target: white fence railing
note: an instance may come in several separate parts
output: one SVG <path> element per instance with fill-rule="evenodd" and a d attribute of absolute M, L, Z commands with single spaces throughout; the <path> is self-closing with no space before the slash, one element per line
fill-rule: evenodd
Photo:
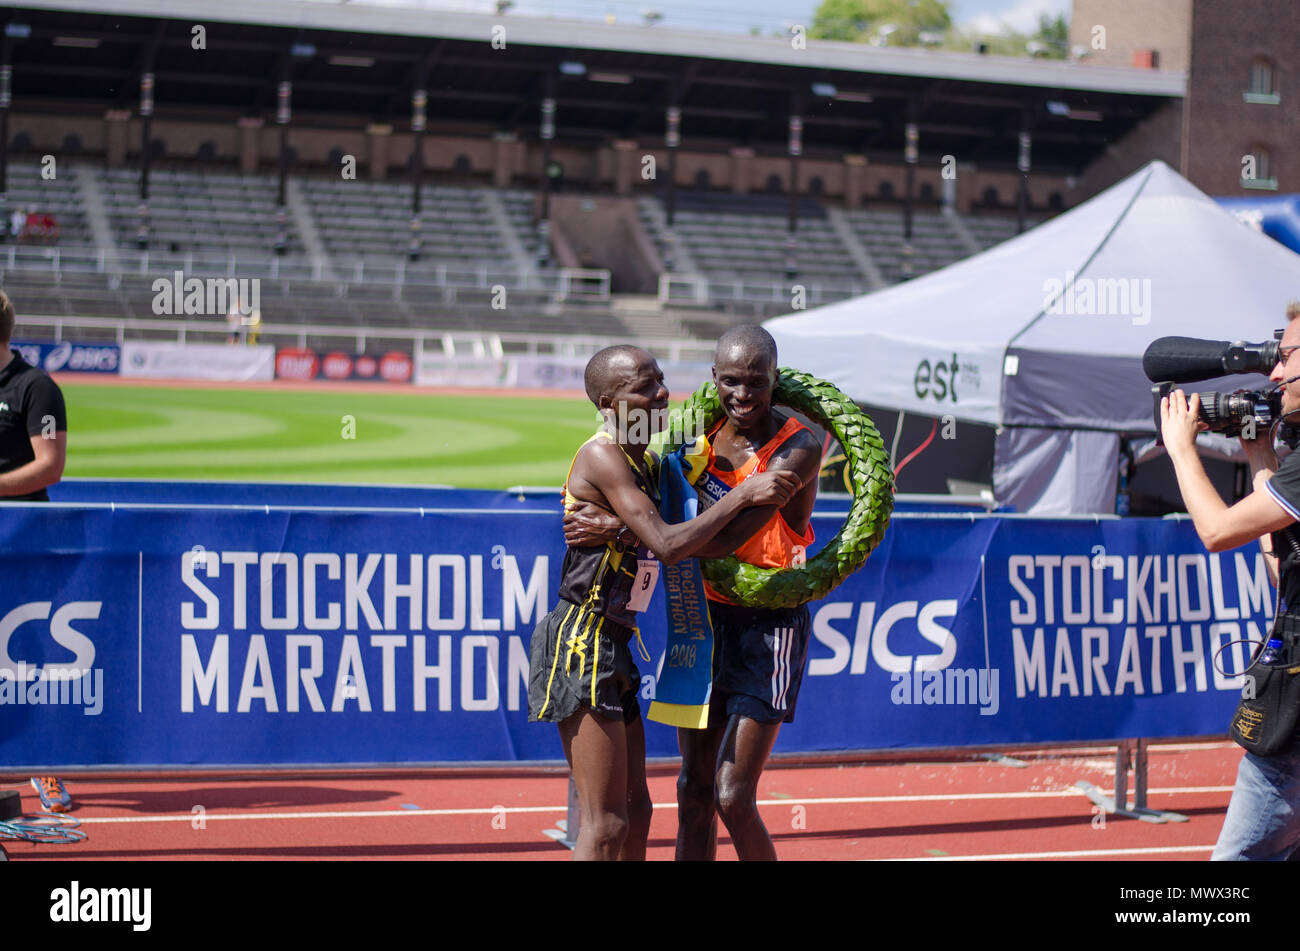
<path fill-rule="evenodd" d="M 856 283 L 832 286 L 795 279 L 783 281 L 758 281 L 746 280 L 718 281 L 699 274 L 664 273 L 660 275 L 658 296 L 661 303 L 694 306 L 706 306 L 710 304 L 733 302 L 782 305 L 793 311 L 867 294 L 871 288 Z"/>
<path fill-rule="evenodd" d="M 343 325 L 261 324 L 259 340 L 306 348 L 309 338 L 354 339 L 358 352 L 365 352 L 370 341 L 399 341 L 408 344 L 416 355 L 429 353 L 453 356 L 500 357 L 507 354 L 573 357 L 586 357 L 609 344 L 634 342 L 650 349 L 658 359 L 676 362 L 711 361 L 715 344 L 709 341 L 678 339 L 630 340 L 625 337 L 582 335 L 554 335 L 499 332 L 475 332 L 366 327 Z M 42 335 L 31 333 L 33 327 L 52 331 L 55 341 L 92 342 L 76 332 L 90 329 L 98 340 L 110 335 L 121 346 L 131 333 L 165 334 L 178 343 L 224 341 L 231 334 L 225 319 L 127 319 L 23 314 L 14 335 L 15 339 L 41 339 Z"/>
<path fill-rule="evenodd" d="M 528 291 L 552 294 L 555 300 L 609 301 L 611 294 L 611 273 L 604 269 L 561 268 L 526 275 L 512 268 L 411 262 L 403 258 L 346 261 L 334 258 L 329 272 L 323 261 L 262 254 L 250 255 L 185 252 L 117 250 L 115 268 L 104 250 L 92 247 L 9 245 L 0 251 L 0 268 L 49 271 L 57 284 L 64 274 L 116 274 L 169 278 L 178 271 L 190 276 L 323 282 L 338 285 L 392 286 L 396 297 L 407 287 L 489 291 L 502 287 L 512 291 Z M 795 279 L 776 281 L 711 279 L 701 274 L 666 273 L 659 276 L 658 297 L 663 304 L 699 307 L 727 303 L 776 304 L 794 311 L 869 293 L 870 287 L 860 283 L 832 284 Z"/>
<path fill-rule="evenodd" d="M 0 252 L 0 267 L 51 272 L 57 283 L 64 273 L 130 274 L 145 277 L 170 277 L 179 270 L 189 277 L 234 277 L 355 284 L 432 287 L 458 289 L 491 290 L 498 285 L 510 289 L 552 293 L 559 299 L 609 300 L 611 275 L 608 270 L 565 268 L 526 275 L 514 269 L 486 266 L 467 267 L 425 262 L 411 262 L 405 259 L 344 261 L 334 258 L 332 278 L 323 261 L 262 254 L 247 255 L 186 252 L 116 250 L 117 267 L 111 266 L 106 251 L 93 247 L 20 245 L 10 244 Z"/>

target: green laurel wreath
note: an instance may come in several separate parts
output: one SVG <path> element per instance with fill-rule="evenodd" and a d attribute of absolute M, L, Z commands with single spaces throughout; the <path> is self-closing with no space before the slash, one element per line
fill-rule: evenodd
<path fill-rule="evenodd" d="M 772 403 L 785 405 L 805 415 L 837 436 L 846 456 L 846 470 L 852 482 L 853 501 L 843 526 L 824 548 L 801 567 L 766 569 L 743 563 L 733 556 L 720 559 L 701 559 L 702 574 L 711 586 L 732 600 L 749 607 L 773 609 L 791 608 L 823 598 L 863 565 L 885 534 L 892 513 L 894 480 L 882 438 L 872 422 L 849 397 L 832 384 L 790 368 L 781 368 Z M 714 382 L 708 381 L 691 396 L 670 424 L 670 431 L 682 433 L 704 432 L 725 415 Z"/>

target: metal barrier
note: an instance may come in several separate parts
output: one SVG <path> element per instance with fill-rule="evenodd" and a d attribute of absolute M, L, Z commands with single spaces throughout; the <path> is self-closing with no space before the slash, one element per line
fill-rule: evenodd
<path fill-rule="evenodd" d="M 866 294 L 871 288 L 856 284 L 833 286 L 797 279 L 783 281 L 713 280 L 701 274 L 664 273 L 660 275 L 658 293 L 660 303 L 702 306 L 717 302 L 781 303 L 793 309 L 815 306 Z"/>
<path fill-rule="evenodd" d="M 610 300 L 611 272 L 604 269 L 591 269 L 561 268 L 558 277 L 557 297 L 561 300 L 572 299 Z"/>
<path fill-rule="evenodd" d="M 64 274 L 170 275 L 179 271 L 188 276 L 213 276 L 327 282 L 338 287 L 342 296 L 350 285 L 394 287 L 394 297 L 400 297 L 404 288 L 413 287 L 482 291 L 503 287 L 516 291 L 550 293 L 557 300 L 611 300 L 612 274 L 606 269 L 563 268 L 526 274 L 511 268 L 414 263 L 400 258 L 387 261 L 359 260 L 346 264 L 334 261 L 332 281 L 324 260 L 260 255 L 215 254 L 211 253 L 116 250 L 118 269 L 110 267 L 106 251 L 93 247 L 35 246 L 10 245 L 0 258 L 8 269 L 21 269 L 52 273 L 57 284 Z M 659 278 L 658 298 L 662 303 L 702 307 L 717 303 L 779 304 L 798 309 L 851 298 L 868 292 L 870 288 L 859 284 L 835 285 L 796 279 L 781 281 L 714 281 L 703 275 L 663 273 Z"/>
<path fill-rule="evenodd" d="M 587 356 L 610 344 L 635 342 L 650 349 L 660 360 L 679 362 L 712 360 L 713 342 L 687 339 L 636 339 L 583 335 L 554 335 L 501 332 L 452 332 L 344 325 L 263 323 L 259 334 L 262 341 L 306 347 L 308 336 L 351 338 L 357 342 L 358 352 L 364 352 L 368 340 L 402 341 L 409 343 L 417 354 L 427 352 L 448 354 L 467 353 L 496 356 L 507 354 L 576 357 Z M 131 332 L 169 333 L 176 342 L 224 340 L 230 333 L 224 318 L 194 319 L 131 319 L 23 314 L 18 337 L 34 336 L 28 328 L 49 328 L 57 343 L 86 330 L 81 336 L 101 339 L 107 330 L 120 346 Z"/>

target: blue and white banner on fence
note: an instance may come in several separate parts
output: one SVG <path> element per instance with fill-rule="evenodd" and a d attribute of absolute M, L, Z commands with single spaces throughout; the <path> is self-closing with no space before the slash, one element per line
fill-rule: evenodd
<path fill-rule="evenodd" d="M 563 551 L 557 509 L 483 492 L 480 505 L 401 511 L 318 511 L 10 505 L 0 515 L 0 764 L 8 766 L 373 763 L 562 759 L 556 728 L 527 722 L 528 645 L 534 624 L 552 608 Z M 1249 645 L 1232 645 L 1212 664 L 1220 645 L 1263 637 L 1273 597 L 1257 547 L 1208 556 L 1185 521 L 1032 521 L 995 517 L 899 517 L 865 567 L 812 610 L 813 638 L 796 720 L 782 730 L 778 750 L 870 749 L 1222 734 L 1237 698 Z M 665 639 L 661 591 L 646 612 L 643 636 L 658 665 Z M 675 754 L 674 730 L 647 723 L 648 754 Z M 657 668 L 645 665 L 641 706 L 652 698 Z M 829 539 L 840 517 L 817 515 L 817 535 Z"/>
<path fill-rule="evenodd" d="M 66 372 L 89 372 L 118 374 L 120 365 L 120 348 L 114 344 L 76 344 L 66 341 L 57 343 L 12 342 L 11 347 L 19 352 L 29 365 L 40 368 L 49 373 Z"/>

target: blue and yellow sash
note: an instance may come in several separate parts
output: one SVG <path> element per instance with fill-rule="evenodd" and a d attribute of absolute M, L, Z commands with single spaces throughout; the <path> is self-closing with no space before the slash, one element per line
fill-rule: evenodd
<path fill-rule="evenodd" d="M 707 727 L 710 696 L 714 637 L 704 591 L 703 578 L 697 559 L 689 558 L 662 568 L 668 620 L 667 648 L 647 718 L 673 726 L 700 729 Z M 694 485 L 704 473 L 708 458 L 708 441 L 702 436 L 693 444 L 664 455 L 660 470 L 660 513 L 666 523 L 675 524 L 695 516 L 699 507 Z"/>

